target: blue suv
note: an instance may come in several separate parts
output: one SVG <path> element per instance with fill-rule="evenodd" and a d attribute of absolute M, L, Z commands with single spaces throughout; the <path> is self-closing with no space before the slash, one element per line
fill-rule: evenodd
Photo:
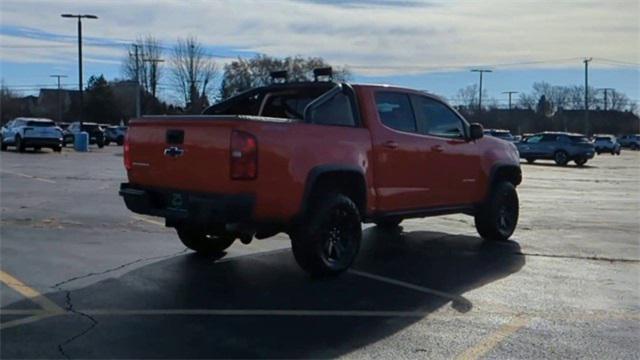
<path fill-rule="evenodd" d="M 527 163 L 532 163 L 536 160 L 541 159 L 547 159 L 554 160 L 559 166 L 564 166 L 570 161 L 574 161 L 578 166 L 582 166 L 590 159 L 594 157 L 595 151 L 594 144 L 589 141 L 584 135 L 578 134 L 559 132 L 544 132 L 531 135 L 516 144 L 520 154 L 520 158 L 526 159 Z"/>

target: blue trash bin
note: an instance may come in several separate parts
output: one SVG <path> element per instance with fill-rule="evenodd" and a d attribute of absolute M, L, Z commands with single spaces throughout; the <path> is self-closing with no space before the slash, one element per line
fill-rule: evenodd
<path fill-rule="evenodd" d="M 76 134 L 74 138 L 74 147 L 75 151 L 82 152 L 87 152 L 89 149 L 89 134 L 86 132 L 81 132 L 77 134 Z"/>

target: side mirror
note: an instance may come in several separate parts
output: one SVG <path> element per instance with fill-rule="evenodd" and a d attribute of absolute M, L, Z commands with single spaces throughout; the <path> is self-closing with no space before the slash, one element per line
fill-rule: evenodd
<path fill-rule="evenodd" d="M 482 125 L 478 123 L 471 123 L 469 129 L 469 140 L 471 141 L 479 139 L 483 137 L 484 135 L 484 130 Z"/>

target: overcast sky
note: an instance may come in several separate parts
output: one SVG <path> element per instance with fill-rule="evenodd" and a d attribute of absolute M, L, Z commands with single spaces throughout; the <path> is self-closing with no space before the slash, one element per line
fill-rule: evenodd
<path fill-rule="evenodd" d="M 89 13 L 98 15 L 100 19 L 83 21 L 85 72 L 85 76 L 102 73 L 110 79 L 121 76 L 120 63 L 126 52 L 124 45 L 142 35 L 152 34 L 170 48 L 178 37 L 195 35 L 222 64 L 230 58 L 263 53 L 275 56 L 322 56 L 335 65 L 348 65 L 356 76 L 357 81 L 394 83 L 428 90 L 452 98 L 459 88 L 477 82 L 477 74 L 468 72 L 471 67 L 484 66 L 494 69 L 494 73 L 486 75 L 485 83 L 490 95 L 504 101 L 503 90 L 528 91 L 534 81 L 545 81 L 559 85 L 583 84 L 582 57 L 593 57 L 590 74 L 592 84 L 597 87 L 612 87 L 623 91 L 636 101 L 640 99 L 640 2 L 636 0 L 552 0 L 402 1 L 372 0 L 244 1 L 115 0 L 51 1 L 1 0 L 0 41 L 2 76 L 5 84 L 27 92 L 43 84 L 53 84 L 50 74 L 61 73 L 69 76 L 65 83 L 77 83 L 76 23 L 72 20 L 60 18 L 60 13 Z"/>

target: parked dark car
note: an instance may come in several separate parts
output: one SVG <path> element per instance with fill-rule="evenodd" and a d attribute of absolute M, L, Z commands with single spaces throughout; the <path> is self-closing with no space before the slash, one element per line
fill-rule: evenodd
<path fill-rule="evenodd" d="M 74 122 L 69 125 L 69 127 L 65 130 L 64 135 L 63 146 L 74 143 L 76 134 L 77 134 L 83 131 L 89 133 L 89 143 L 94 144 L 101 148 L 104 146 L 105 140 L 104 132 L 98 124 L 89 122 L 82 122 L 82 129 L 80 126 L 80 122 Z"/>
<path fill-rule="evenodd" d="M 126 134 L 127 128 L 126 126 L 108 126 L 105 131 L 105 145 L 110 145 L 111 142 L 114 142 L 121 147 L 124 143 L 124 139 Z"/>
<path fill-rule="evenodd" d="M 636 135 L 631 134 L 633 135 L 627 135 L 621 136 L 618 140 L 622 147 L 629 148 L 633 150 L 637 150 L 640 149 L 640 134 L 634 134 Z"/>
<path fill-rule="evenodd" d="M 516 144 L 520 154 L 520 158 L 526 159 L 528 163 L 532 163 L 536 160 L 541 159 L 546 159 L 553 160 L 559 165 L 564 166 L 570 161 L 574 161 L 578 166 L 582 166 L 590 159 L 594 157 L 595 151 L 594 145 L 584 135 L 571 133 L 557 132 L 545 132 L 531 135 L 525 138 Z"/>

